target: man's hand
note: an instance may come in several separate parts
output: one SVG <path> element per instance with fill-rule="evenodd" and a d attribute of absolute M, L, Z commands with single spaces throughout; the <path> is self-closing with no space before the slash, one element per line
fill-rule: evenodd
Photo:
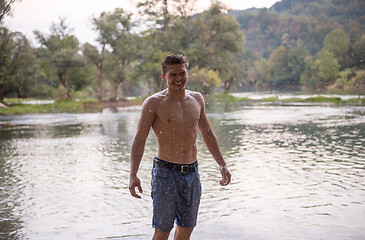
<path fill-rule="evenodd" d="M 225 186 L 229 184 L 231 180 L 231 175 L 226 166 L 222 166 L 221 168 L 220 166 L 220 171 L 222 176 L 222 180 L 220 181 L 220 185 L 223 186 Z"/>
<path fill-rule="evenodd" d="M 140 193 L 144 193 L 143 192 L 139 178 L 136 176 L 131 176 L 130 178 L 129 189 L 132 196 L 140 199 L 142 197 L 136 193 L 135 188 L 136 187 L 137 187 Z"/>

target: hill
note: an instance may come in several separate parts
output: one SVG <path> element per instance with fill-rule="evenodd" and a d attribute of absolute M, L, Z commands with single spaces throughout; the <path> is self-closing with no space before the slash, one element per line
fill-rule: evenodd
<path fill-rule="evenodd" d="M 339 28 L 345 31 L 349 38 L 350 42 L 355 42 L 365 31 L 365 1 L 361 0 L 308 0 L 304 1 L 298 0 L 283 0 L 274 4 L 271 8 L 251 9 L 239 11 L 235 10 L 228 13 L 236 18 L 246 38 L 246 47 L 257 55 L 267 58 L 273 50 L 282 45 L 298 48 L 303 47 L 313 55 L 319 52 L 323 47 L 323 42 L 326 35 L 334 29 Z"/>

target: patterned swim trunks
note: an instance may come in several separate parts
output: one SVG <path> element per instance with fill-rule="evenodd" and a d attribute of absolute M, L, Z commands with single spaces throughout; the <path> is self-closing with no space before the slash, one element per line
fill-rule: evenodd
<path fill-rule="evenodd" d="M 151 194 L 153 201 L 153 217 L 152 226 L 166 232 L 170 232 L 173 227 L 175 219 L 177 225 L 181 227 L 192 228 L 196 226 L 197 218 L 201 195 L 201 188 L 200 177 L 198 171 L 198 163 L 196 162 L 189 164 L 176 164 L 165 161 L 155 157 L 152 172 L 152 178 L 151 182 L 152 188 Z"/>

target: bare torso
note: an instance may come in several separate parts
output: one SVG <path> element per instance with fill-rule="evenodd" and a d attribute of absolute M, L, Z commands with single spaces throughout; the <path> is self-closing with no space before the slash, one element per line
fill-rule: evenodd
<path fill-rule="evenodd" d="M 166 90 L 151 96 L 154 98 L 155 106 L 155 118 L 152 127 L 157 138 L 158 142 L 158 157 L 164 160 L 175 163 L 191 163 L 197 160 L 196 158 L 197 152 L 196 141 L 197 137 L 198 125 L 202 109 L 204 103 L 200 99 L 198 93 L 186 90 L 185 91 L 185 97 L 179 98 L 168 96 L 167 91 Z"/>

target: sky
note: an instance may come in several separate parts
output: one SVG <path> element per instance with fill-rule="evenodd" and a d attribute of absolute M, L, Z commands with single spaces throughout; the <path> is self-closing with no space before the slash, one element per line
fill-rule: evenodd
<path fill-rule="evenodd" d="M 13 6 L 12 16 L 6 16 L 5 21 L 5 25 L 12 31 L 17 31 L 21 32 L 30 40 L 33 45 L 37 45 L 33 31 L 38 30 L 46 35 L 50 33 L 50 26 L 52 22 L 59 23 L 59 17 L 66 17 L 66 23 L 73 29 L 73 33 L 81 43 L 89 42 L 94 43 L 97 36 L 96 32 L 92 30 L 92 25 L 91 20 L 92 16 L 97 16 L 104 11 L 112 11 L 118 7 L 133 13 L 137 12 L 136 7 L 138 0 L 22 0 L 15 3 Z M 254 7 L 259 8 L 269 8 L 279 0 L 220 0 L 230 9 L 242 10 Z M 207 9 L 211 4 L 210 0 L 198 0 L 197 8 L 202 11 Z"/>

